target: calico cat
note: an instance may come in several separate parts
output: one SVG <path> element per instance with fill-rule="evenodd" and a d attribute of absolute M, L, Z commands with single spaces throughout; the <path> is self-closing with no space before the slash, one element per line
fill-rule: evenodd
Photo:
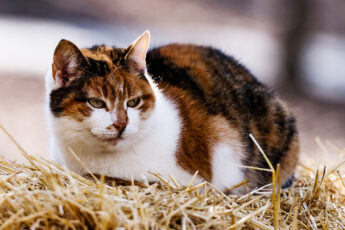
<path fill-rule="evenodd" d="M 89 173 L 71 153 L 69 146 L 92 172 L 123 180 L 150 181 L 158 180 L 147 171 L 159 172 L 164 177 L 171 175 L 186 185 L 197 170 L 196 182 L 209 181 L 222 190 L 229 189 L 233 185 L 247 179 L 250 190 L 271 182 L 271 172 L 253 170 L 237 166 L 240 165 L 268 168 L 267 164 L 248 134 L 253 134 L 275 167 L 280 162 L 282 182 L 287 182 L 294 172 L 298 158 L 299 144 L 294 117 L 279 99 L 264 86 L 256 80 L 248 70 L 231 57 L 214 48 L 187 44 L 174 44 L 158 47 L 148 52 L 150 34 L 145 32 L 127 48 L 118 48 L 101 45 L 86 49 L 80 49 L 68 40 L 61 40 L 54 52 L 52 71 L 46 75 L 47 96 L 49 103 L 49 125 L 51 129 L 51 152 L 53 159 L 82 175 Z"/>

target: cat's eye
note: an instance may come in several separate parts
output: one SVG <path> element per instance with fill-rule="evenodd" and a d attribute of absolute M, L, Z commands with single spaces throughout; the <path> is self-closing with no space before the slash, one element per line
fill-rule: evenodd
<path fill-rule="evenodd" d="M 138 97 L 127 101 L 127 105 L 128 107 L 132 107 L 132 108 L 137 106 L 140 102 L 140 98 Z"/>
<path fill-rule="evenodd" d="M 89 98 L 88 101 L 89 104 L 93 107 L 98 109 L 105 108 L 106 105 L 104 101 L 100 99 L 94 98 Z"/>

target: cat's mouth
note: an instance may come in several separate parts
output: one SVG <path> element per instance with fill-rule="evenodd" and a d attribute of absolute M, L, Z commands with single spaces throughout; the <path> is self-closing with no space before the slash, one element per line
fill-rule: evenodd
<path fill-rule="evenodd" d="M 122 133 L 124 132 L 115 132 L 102 129 L 93 128 L 91 131 L 92 134 L 99 139 L 107 143 L 109 143 L 113 145 L 115 145 L 120 141 L 124 139 L 122 136 Z"/>

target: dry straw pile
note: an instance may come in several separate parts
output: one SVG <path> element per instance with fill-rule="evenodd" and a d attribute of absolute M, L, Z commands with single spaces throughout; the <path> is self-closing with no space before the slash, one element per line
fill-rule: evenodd
<path fill-rule="evenodd" d="M 22 151 L 28 162 L 23 164 L 0 160 L 0 229 L 130 229 L 304 229 L 345 229 L 345 191 L 344 174 L 339 171 L 340 164 L 330 170 L 313 170 L 303 165 L 299 166 L 296 182 L 291 188 L 283 190 L 279 189 L 279 168 L 272 169 L 273 181 L 277 186 L 268 185 L 244 195 L 226 195 L 219 191 L 210 184 L 206 183 L 197 184 L 181 185 L 171 177 L 165 179 L 156 174 L 161 183 L 151 184 L 123 186 L 108 185 L 99 180 L 88 180 L 60 166 L 48 161 L 30 156 Z M 237 186 L 245 186 L 244 182 Z"/>

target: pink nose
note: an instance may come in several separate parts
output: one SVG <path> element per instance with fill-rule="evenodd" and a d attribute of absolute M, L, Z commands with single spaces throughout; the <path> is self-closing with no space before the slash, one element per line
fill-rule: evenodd
<path fill-rule="evenodd" d="M 116 129 L 118 132 L 123 132 L 126 127 L 126 122 L 122 121 L 115 121 L 117 122 L 113 123 L 113 125 Z"/>

